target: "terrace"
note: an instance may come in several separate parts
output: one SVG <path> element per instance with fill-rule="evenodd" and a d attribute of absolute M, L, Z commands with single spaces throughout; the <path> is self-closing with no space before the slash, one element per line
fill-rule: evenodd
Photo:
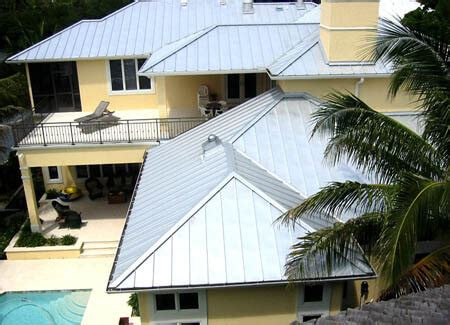
<path fill-rule="evenodd" d="M 37 116 L 37 122 L 28 122 L 18 123 L 12 126 L 12 131 L 16 147 L 67 145 L 100 144 L 141 143 L 157 143 L 171 139 L 188 130 L 206 121 L 206 118 L 197 117 L 193 118 L 156 118 L 153 110 L 129 110 L 114 113 L 120 120 L 112 122 L 89 122 L 79 123 L 75 121 L 78 118 L 89 114 L 85 112 L 75 112 L 53 113 Z"/>

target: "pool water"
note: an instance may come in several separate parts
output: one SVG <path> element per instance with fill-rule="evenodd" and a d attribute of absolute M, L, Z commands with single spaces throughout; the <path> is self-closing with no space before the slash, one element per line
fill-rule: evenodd
<path fill-rule="evenodd" d="M 13 292 L 0 295 L 0 324 L 3 325 L 54 325 L 66 325 L 81 324 L 82 318 L 89 299 L 90 290 L 78 290 L 76 291 L 50 291 L 28 292 Z"/>

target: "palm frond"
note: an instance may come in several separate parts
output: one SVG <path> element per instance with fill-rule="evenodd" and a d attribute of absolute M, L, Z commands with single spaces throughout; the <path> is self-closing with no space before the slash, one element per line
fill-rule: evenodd
<path fill-rule="evenodd" d="M 293 225 L 300 219 L 311 215 L 327 219 L 334 223 L 336 221 L 335 217 L 342 219 L 342 215 L 349 213 L 354 214 L 352 215 L 376 211 L 379 212 L 385 211 L 389 208 L 395 187 L 383 184 L 364 184 L 352 181 L 348 181 L 343 183 L 338 182 L 334 182 L 323 188 L 318 192 L 307 199 L 298 206 L 288 211 L 278 218 L 279 222 Z"/>
<path fill-rule="evenodd" d="M 397 282 L 400 278 L 408 269 L 411 264 L 415 254 L 416 246 L 419 235 L 424 229 L 428 219 L 443 218 L 448 218 L 449 197 L 445 197 L 450 185 L 448 181 L 438 182 L 430 180 L 411 174 L 405 174 L 399 185 L 400 188 L 396 196 L 390 218 L 385 226 L 379 242 L 381 254 L 378 257 L 377 263 L 380 267 L 387 284 L 390 285 Z"/>
<path fill-rule="evenodd" d="M 298 238 L 298 242 L 292 246 L 286 265 L 286 273 L 289 279 L 293 280 L 307 278 L 323 278 L 331 275 L 333 271 L 338 270 L 349 263 L 357 263 L 361 256 L 361 249 L 354 237 L 363 237 L 367 232 L 376 229 L 381 229 L 384 217 L 382 214 L 372 213 L 351 220 L 345 223 L 337 222 L 332 227 L 324 228 L 308 234 L 302 238 Z"/>
<path fill-rule="evenodd" d="M 372 109 L 360 99 L 353 95 L 336 92 L 326 97 L 326 101 L 313 115 L 314 126 L 312 136 L 318 134 L 331 137 L 324 154 L 335 164 L 343 160 L 349 161 L 365 172 L 376 177 L 379 182 L 389 182 L 396 178 L 406 169 L 428 177 L 441 177 L 443 160 L 439 152 L 418 134 L 394 119 Z"/>
<path fill-rule="evenodd" d="M 450 274 L 450 245 L 447 244 L 440 248 L 433 251 L 413 265 L 395 284 L 383 291 L 380 298 L 384 299 L 404 295 L 409 293 L 423 290 L 429 288 L 440 286 L 448 281 Z"/>

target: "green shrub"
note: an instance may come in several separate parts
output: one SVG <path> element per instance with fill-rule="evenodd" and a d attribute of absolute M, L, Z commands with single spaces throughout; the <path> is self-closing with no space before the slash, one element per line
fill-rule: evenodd
<path fill-rule="evenodd" d="M 56 246 L 60 244 L 60 240 L 59 238 L 55 236 L 51 236 L 51 237 L 47 239 L 47 245 L 50 246 Z"/>
<path fill-rule="evenodd" d="M 76 243 L 77 239 L 77 238 L 69 234 L 65 235 L 61 238 L 61 245 L 74 245 Z"/>
<path fill-rule="evenodd" d="M 140 316 L 139 309 L 139 304 L 137 292 L 130 295 L 130 296 L 127 303 L 132 309 L 132 316 Z"/>
<path fill-rule="evenodd" d="M 47 239 L 40 233 L 34 233 L 22 230 L 19 237 L 18 241 L 16 242 L 16 246 L 21 247 L 34 247 L 45 246 L 47 243 Z"/>
<path fill-rule="evenodd" d="M 46 191 L 47 197 L 47 199 L 55 199 L 59 197 L 59 191 L 58 191 L 55 189 L 50 189 Z"/>

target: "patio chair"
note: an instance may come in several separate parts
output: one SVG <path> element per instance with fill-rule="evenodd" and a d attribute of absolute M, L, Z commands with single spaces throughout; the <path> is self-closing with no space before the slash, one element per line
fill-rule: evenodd
<path fill-rule="evenodd" d="M 64 213 L 70 210 L 70 207 L 66 205 L 64 205 L 55 200 L 54 199 L 51 203 L 53 207 L 57 212 L 58 216 L 56 219 L 57 222 L 64 219 Z"/>
<path fill-rule="evenodd" d="M 111 115 L 115 112 L 108 111 L 107 108 L 109 106 L 109 102 L 105 101 L 101 101 L 96 108 L 94 112 L 88 115 L 75 119 L 75 122 L 82 123 L 91 121 L 96 120 L 102 117 Z"/>
<path fill-rule="evenodd" d="M 88 192 L 88 195 L 91 200 L 94 200 L 98 198 L 103 197 L 103 186 L 100 181 L 97 178 L 93 177 L 89 177 L 85 182 L 85 187 Z"/>
<path fill-rule="evenodd" d="M 69 211 L 64 212 L 64 223 L 62 224 L 63 228 L 64 226 L 73 229 L 71 228 L 75 228 L 77 229 L 81 228 L 82 222 L 81 218 L 81 214 L 77 212 L 72 210 L 67 210 Z"/>

